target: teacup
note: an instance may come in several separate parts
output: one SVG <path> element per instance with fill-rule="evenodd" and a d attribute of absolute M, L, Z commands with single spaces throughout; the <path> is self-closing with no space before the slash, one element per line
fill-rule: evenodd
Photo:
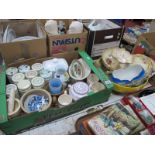
<path fill-rule="evenodd" d="M 72 97 L 71 96 L 66 93 L 68 92 L 65 92 L 65 93 L 60 96 L 59 95 L 58 101 L 58 105 L 59 107 L 63 107 L 68 105 L 72 103 Z"/>

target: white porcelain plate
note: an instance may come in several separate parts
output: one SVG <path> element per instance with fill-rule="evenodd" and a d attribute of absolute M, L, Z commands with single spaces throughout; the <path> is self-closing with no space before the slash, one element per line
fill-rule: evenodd
<path fill-rule="evenodd" d="M 9 25 L 8 25 L 4 33 L 3 40 L 4 43 L 6 43 L 10 42 L 16 38 L 16 36 L 15 31 L 11 28 L 10 27 Z"/>
<path fill-rule="evenodd" d="M 38 37 L 32 36 L 22 36 L 24 37 L 19 37 L 12 40 L 12 42 L 23 41 L 27 40 L 31 40 L 38 39 Z"/>

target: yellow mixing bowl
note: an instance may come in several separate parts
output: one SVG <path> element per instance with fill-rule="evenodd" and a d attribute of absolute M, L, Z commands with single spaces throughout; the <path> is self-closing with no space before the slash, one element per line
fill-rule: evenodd
<path fill-rule="evenodd" d="M 113 82 L 114 86 L 114 91 L 121 93 L 133 93 L 139 91 L 145 87 L 147 85 L 148 81 L 147 79 L 146 82 L 144 84 L 134 87 L 125 86 L 114 83 Z"/>

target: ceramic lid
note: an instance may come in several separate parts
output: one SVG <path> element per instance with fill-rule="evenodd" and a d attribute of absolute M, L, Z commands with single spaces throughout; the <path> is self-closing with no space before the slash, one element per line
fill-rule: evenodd
<path fill-rule="evenodd" d="M 40 72 L 40 76 L 44 78 L 50 78 L 52 76 L 52 72 L 48 70 L 43 70 Z"/>
<path fill-rule="evenodd" d="M 84 82 L 78 82 L 74 84 L 73 87 L 74 92 L 76 92 L 78 94 L 83 95 L 87 93 L 89 89 L 88 85 Z"/>
<path fill-rule="evenodd" d="M 17 86 L 14 84 L 10 84 L 6 85 L 6 94 L 10 95 L 11 90 L 14 89 L 16 91 L 17 90 Z"/>
<path fill-rule="evenodd" d="M 31 82 L 33 86 L 37 86 L 35 87 L 40 86 L 44 85 L 44 78 L 40 77 L 36 77 L 34 78 L 33 78 Z"/>
<path fill-rule="evenodd" d="M 37 74 L 37 71 L 33 70 L 29 70 L 31 71 L 26 72 L 25 76 L 27 77 L 25 78 L 31 79 L 37 76 L 38 72 Z"/>
<path fill-rule="evenodd" d="M 18 72 L 18 69 L 15 67 L 9 67 L 6 71 L 6 73 L 7 75 L 12 76 Z"/>
<path fill-rule="evenodd" d="M 26 90 L 27 89 L 31 86 L 31 82 L 28 80 L 20 80 L 18 84 L 17 85 L 18 89 L 22 90 Z"/>
<path fill-rule="evenodd" d="M 31 66 L 32 70 L 36 70 L 39 71 L 43 69 L 43 65 L 40 63 L 36 63 Z"/>
<path fill-rule="evenodd" d="M 20 66 L 19 65 L 18 69 L 20 73 L 25 73 L 29 71 L 30 70 L 30 66 L 26 64 L 24 64 Z"/>
<path fill-rule="evenodd" d="M 12 81 L 16 83 L 16 82 L 20 82 L 19 81 L 24 79 L 25 77 L 26 76 L 22 73 L 17 73 L 13 75 L 12 80 Z"/>

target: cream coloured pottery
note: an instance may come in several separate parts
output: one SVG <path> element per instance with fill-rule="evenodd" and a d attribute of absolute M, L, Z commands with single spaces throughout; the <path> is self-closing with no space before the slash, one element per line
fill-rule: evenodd
<path fill-rule="evenodd" d="M 146 77 L 147 77 L 151 76 L 152 72 L 152 68 L 153 70 L 151 62 L 148 58 L 148 57 L 142 54 L 134 54 L 133 57 L 133 63 L 130 65 L 136 65 L 137 64 L 142 66 L 145 71 Z"/>

